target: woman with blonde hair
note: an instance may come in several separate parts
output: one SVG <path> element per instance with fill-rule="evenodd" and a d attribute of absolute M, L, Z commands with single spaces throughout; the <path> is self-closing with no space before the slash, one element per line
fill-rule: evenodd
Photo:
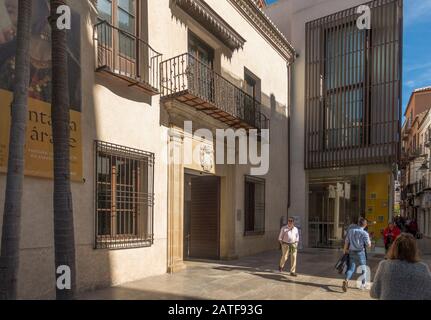
<path fill-rule="evenodd" d="M 370 293 L 371 297 L 380 300 L 431 300 L 431 275 L 429 267 L 424 263 L 420 262 L 419 253 L 416 240 L 411 234 L 402 233 L 393 243 L 388 252 L 387 259 L 381 262 L 378 267 Z"/>

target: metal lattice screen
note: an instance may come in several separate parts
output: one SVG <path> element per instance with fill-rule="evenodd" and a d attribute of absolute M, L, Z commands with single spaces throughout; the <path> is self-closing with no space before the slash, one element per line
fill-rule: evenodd
<path fill-rule="evenodd" d="M 357 26 L 359 15 L 356 7 L 321 18 L 306 24 L 306 54 L 305 165 L 306 169 L 335 167 L 366 164 L 389 164 L 397 161 L 399 157 L 401 107 L 402 7 L 402 0 L 376 0 L 366 4 L 371 10 L 371 29 L 362 29 Z"/>
<path fill-rule="evenodd" d="M 124 248 L 150 246 L 153 242 L 153 214 L 154 192 L 154 154 L 105 142 L 96 141 L 95 145 L 96 151 L 96 248 Z"/>

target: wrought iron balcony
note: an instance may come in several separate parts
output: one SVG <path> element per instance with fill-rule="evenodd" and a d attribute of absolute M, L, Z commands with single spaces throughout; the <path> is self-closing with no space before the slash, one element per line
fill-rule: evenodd
<path fill-rule="evenodd" d="M 411 118 L 408 118 L 405 122 L 403 126 L 402 130 L 405 134 L 409 134 L 411 132 L 412 126 L 412 122 L 413 122 Z"/>
<path fill-rule="evenodd" d="M 414 196 L 419 193 L 419 182 L 416 182 L 412 183 L 407 186 L 408 188 L 407 195 Z"/>
<path fill-rule="evenodd" d="M 413 195 L 414 191 L 414 184 L 407 184 L 409 185 L 402 186 L 401 197 L 402 200 L 406 200 Z"/>
<path fill-rule="evenodd" d="M 421 193 L 423 192 L 431 189 L 431 183 L 430 179 L 426 176 L 425 176 L 421 178 L 418 184 L 418 188 L 417 193 Z"/>
<path fill-rule="evenodd" d="M 155 95 L 159 93 L 159 86 L 160 82 L 159 73 L 159 65 L 162 60 L 162 55 L 156 51 L 148 44 L 134 35 L 128 32 L 118 28 L 105 21 L 101 21 L 94 26 L 94 39 L 97 57 L 96 64 L 96 71 L 106 72 L 128 82 L 130 87 L 136 86 L 142 89 L 151 95 Z"/>
<path fill-rule="evenodd" d="M 410 161 L 409 156 L 409 154 L 405 148 L 403 147 L 401 150 L 400 159 L 399 164 L 401 169 L 407 168 L 406 167 Z"/>
<path fill-rule="evenodd" d="M 261 103 L 236 86 L 190 54 L 186 53 L 162 62 L 160 67 L 161 83 L 161 94 L 164 99 L 175 99 L 185 104 L 195 108 L 228 125 L 234 128 L 255 129 L 269 129 L 269 120 L 261 111 L 262 107 Z"/>
<path fill-rule="evenodd" d="M 417 158 L 422 157 L 426 155 L 424 148 L 422 146 L 418 146 L 409 150 L 408 153 L 409 160 L 413 160 Z"/>

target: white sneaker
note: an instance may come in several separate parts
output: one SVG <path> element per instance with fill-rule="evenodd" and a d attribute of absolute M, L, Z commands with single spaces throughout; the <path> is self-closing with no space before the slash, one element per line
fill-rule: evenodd
<path fill-rule="evenodd" d="M 361 290 L 363 291 L 368 290 L 368 286 L 365 284 L 361 284 L 360 289 Z"/>

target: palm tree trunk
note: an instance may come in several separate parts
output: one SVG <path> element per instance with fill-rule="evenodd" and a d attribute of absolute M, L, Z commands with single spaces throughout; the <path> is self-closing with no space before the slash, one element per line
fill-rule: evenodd
<path fill-rule="evenodd" d="M 17 43 L 15 65 L 15 79 L 14 96 L 11 108 L 11 120 L 8 161 L 8 165 L 2 233 L 0 264 L 0 299 L 17 299 L 17 293 L 21 222 L 21 203 L 23 191 L 24 165 L 24 149 L 26 137 L 26 129 L 28 109 L 28 91 L 30 75 L 30 50 L 32 0 L 20 0 L 18 6 Z"/>
<path fill-rule="evenodd" d="M 70 169 L 69 144 L 70 132 L 69 123 L 70 119 L 69 106 L 68 69 L 67 52 L 67 38 L 66 30 L 61 30 L 57 28 L 57 8 L 62 5 L 65 5 L 65 0 L 50 0 L 51 13 L 50 20 L 52 36 L 52 124 L 54 159 L 54 197 L 53 201 L 54 213 L 54 235 L 55 257 L 55 273 L 59 266 L 66 266 L 70 268 L 71 274 L 71 288 L 62 290 L 56 285 L 56 296 L 58 300 L 73 299 L 75 295 L 76 285 L 75 249 L 73 211 L 72 198 L 70 180 Z"/>

